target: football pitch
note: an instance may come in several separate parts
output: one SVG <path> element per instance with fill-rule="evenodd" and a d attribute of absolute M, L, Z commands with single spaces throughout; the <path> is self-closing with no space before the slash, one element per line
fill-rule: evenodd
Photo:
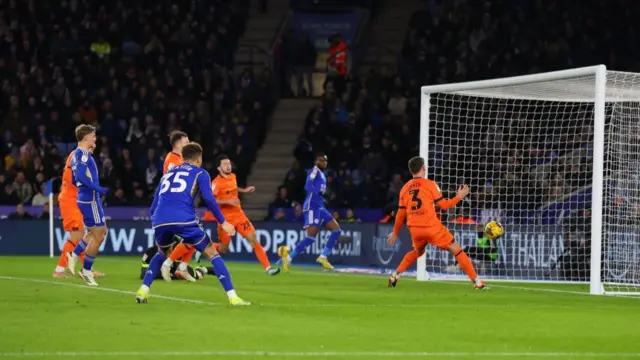
<path fill-rule="evenodd" d="M 98 257 L 96 267 L 107 274 L 98 288 L 85 287 L 79 279 L 57 280 L 50 278 L 56 260 L 39 257 L 0 257 L 0 358 L 15 359 L 156 359 L 160 358 L 201 359 L 257 359 L 266 357 L 296 359 L 374 359 L 397 358 L 460 359 L 527 359 L 640 358 L 640 299 L 583 295 L 587 286 L 502 284 L 490 284 L 490 291 L 475 291 L 470 283 L 418 282 L 410 278 L 402 278 L 397 288 L 389 289 L 383 276 L 324 273 L 313 267 L 294 267 L 291 273 L 270 277 L 264 274 L 258 264 L 228 263 L 238 294 L 253 303 L 251 307 L 236 308 L 228 306 L 226 297 L 216 278 L 211 276 L 197 283 L 155 281 L 148 304 L 136 304 L 134 298 L 139 284 L 139 258 Z"/>

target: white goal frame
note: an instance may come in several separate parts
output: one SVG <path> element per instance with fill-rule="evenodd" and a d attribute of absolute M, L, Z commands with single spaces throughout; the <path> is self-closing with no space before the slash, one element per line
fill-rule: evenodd
<path fill-rule="evenodd" d="M 592 196 L 590 278 L 590 294 L 599 295 L 609 294 L 613 295 L 618 293 L 605 291 L 602 280 L 601 270 L 603 202 L 604 158 L 605 147 L 605 106 L 606 102 L 607 70 L 605 64 L 587 67 L 538 74 L 486 80 L 428 86 L 421 87 L 420 138 L 419 154 L 423 159 L 428 159 L 430 119 L 434 113 L 431 110 L 431 95 L 438 93 L 450 93 L 484 89 L 504 86 L 521 85 L 586 76 L 595 76 L 594 93 L 592 99 L 572 99 L 560 98 L 549 95 L 548 99 L 536 96 L 536 100 L 583 102 L 594 103 L 594 119 Z M 417 260 L 417 280 L 422 281 L 430 280 L 426 267 L 426 253 Z M 527 281 L 515 280 L 495 280 L 499 281 L 526 282 L 544 282 L 542 281 Z M 492 93 L 491 97 L 510 99 L 507 93 L 495 97 Z M 640 293 L 625 292 L 617 294 L 631 295 Z M 513 99 L 526 99 L 514 96 Z"/>

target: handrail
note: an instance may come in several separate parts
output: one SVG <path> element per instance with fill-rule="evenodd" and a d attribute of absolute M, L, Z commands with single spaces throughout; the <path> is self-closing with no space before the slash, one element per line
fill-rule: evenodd
<path fill-rule="evenodd" d="M 272 40 L 270 46 L 270 51 L 272 56 L 274 55 L 275 47 L 282 36 L 284 32 L 290 24 L 292 15 L 292 11 L 287 11 L 283 16 L 278 26 L 278 28 L 275 35 Z"/>

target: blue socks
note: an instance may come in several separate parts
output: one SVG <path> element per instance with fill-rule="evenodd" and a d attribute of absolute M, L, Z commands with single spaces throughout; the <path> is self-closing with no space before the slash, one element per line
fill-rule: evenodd
<path fill-rule="evenodd" d="M 95 257 L 85 254 L 83 266 L 83 269 L 87 271 L 91 271 L 92 269 L 93 264 L 95 260 Z"/>
<path fill-rule="evenodd" d="M 81 240 L 78 244 L 74 249 L 73 252 L 76 256 L 80 256 L 82 252 L 84 252 L 86 249 L 88 245 L 84 240 Z"/>
<path fill-rule="evenodd" d="M 152 283 L 159 273 L 163 263 L 166 258 L 161 252 L 157 252 L 151 260 L 148 269 L 145 274 L 143 280 L 143 284 L 150 288 Z"/>
<path fill-rule="evenodd" d="M 219 281 L 226 292 L 233 291 L 234 289 L 229 272 L 223 260 L 219 254 L 210 259 L 210 260 L 216 275 Z"/>
<path fill-rule="evenodd" d="M 326 244 L 322 251 L 322 256 L 327 257 L 330 255 L 338 240 L 341 234 L 341 230 L 340 229 L 332 231 Z"/>
<path fill-rule="evenodd" d="M 290 254 L 290 258 L 293 259 L 300 253 L 301 253 L 309 246 L 315 242 L 315 238 L 313 237 L 307 236 L 297 244 L 295 248 Z"/>

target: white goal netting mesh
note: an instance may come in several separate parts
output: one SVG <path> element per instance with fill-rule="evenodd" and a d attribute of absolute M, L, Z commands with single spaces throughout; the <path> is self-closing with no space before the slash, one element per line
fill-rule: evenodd
<path fill-rule="evenodd" d="M 436 181 L 446 197 L 454 197 L 458 184 L 467 183 L 473 188 L 470 197 L 456 208 L 442 214 L 442 219 L 473 259 L 479 274 L 485 278 L 523 281 L 588 282 L 590 276 L 592 187 L 594 146 L 595 75 L 515 85 L 430 94 L 429 120 L 428 177 Z M 613 292 L 640 292 L 640 74 L 608 72 L 605 108 L 605 134 L 602 224 L 602 265 L 601 278 L 606 290 Z M 452 256 L 432 248 L 427 253 L 427 270 L 431 278 L 454 278 L 462 275 Z M 482 237 L 482 225 L 492 220 L 498 220 L 505 226 L 506 235 L 494 243 Z"/>

